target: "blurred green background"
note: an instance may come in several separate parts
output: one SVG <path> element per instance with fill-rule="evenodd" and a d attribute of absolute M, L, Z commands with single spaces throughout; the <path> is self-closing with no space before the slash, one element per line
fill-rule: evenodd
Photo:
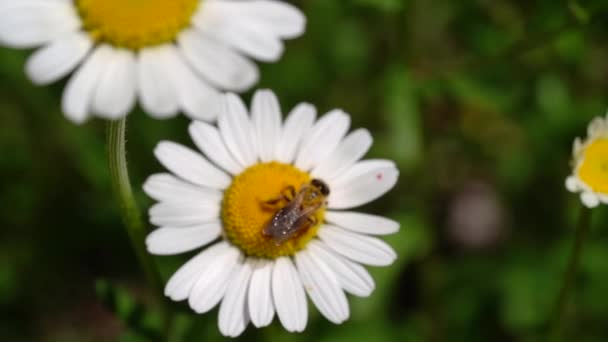
<path fill-rule="evenodd" d="M 286 334 L 276 320 L 270 328 L 257 330 L 250 327 L 241 340 L 309 341 L 537 341 L 540 337 L 561 283 L 580 206 L 577 196 L 564 190 L 573 138 L 584 135 L 589 119 L 603 114 L 608 106 L 608 4 L 603 0 L 576 1 L 438 0 L 293 0 L 308 16 L 308 31 L 302 38 L 288 42 L 285 57 L 277 64 L 263 65 L 260 86 L 277 91 L 285 112 L 300 101 L 313 102 L 322 113 L 338 106 L 353 115 L 353 127 L 368 127 L 376 139 L 369 157 L 396 159 L 402 173 L 397 188 L 365 209 L 401 221 L 401 231 L 387 239 L 400 256 L 391 267 L 370 269 L 378 287 L 369 299 L 350 297 L 352 318 L 339 327 L 325 321 L 315 309 L 304 334 Z M 113 199 L 106 162 L 104 135 L 105 123 L 97 119 L 79 127 L 65 120 L 59 110 L 63 83 L 47 87 L 34 87 L 21 71 L 29 51 L 0 50 L 0 341 L 144 341 L 154 339 L 159 329 L 156 308 L 150 306 L 152 294 L 140 272 Z M 567 341 L 608 341 L 608 219 L 605 207 L 594 210 L 593 225 L 566 314 L 564 332 Z M 128 145 L 130 169 L 140 205 L 146 210 L 152 202 L 140 190 L 145 177 L 162 169 L 151 154 L 156 142 L 167 139 L 190 144 L 185 117 L 157 122 L 138 110 L 129 116 Z M 219 341 L 217 310 L 202 316 L 191 314 L 185 303 L 176 303 L 176 340 Z M 188 256 L 158 258 L 164 277 L 170 276 Z"/>

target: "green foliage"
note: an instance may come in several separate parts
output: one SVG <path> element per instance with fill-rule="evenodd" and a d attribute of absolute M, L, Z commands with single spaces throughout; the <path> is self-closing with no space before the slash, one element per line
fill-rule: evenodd
<path fill-rule="evenodd" d="M 363 210 L 394 218 L 401 223 L 401 232 L 385 238 L 400 255 L 394 266 L 369 269 L 376 282 L 376 291 L 368 298 L 350 297 L 351 319 L 339 327 L 327 322 L 311 305 L 308 328 L 304 334 L 287 334 L 276 320 L 270 327 L 258 330 L 250 327 L 240 339 L 279 341 L 537 341 L 549 318 L 571 246 L 578 199 L 564 190 L 573 138 L 584 135 L 588 121 L 606 111 L 608 94 L 607 1 L 601 0 L 555 2 L 550 0 L 532 1 L 355 0 L 347 1 L 310 0 L 294 1 L 308 16 L 308 31 L 303 37 L 286 43 L 285 57 L 276 64 L 261 64 L 261 86 L 277 91 L 285 113 L 300 101 L 314 102 L 322 113 L 338 106 L 352 114 L 353 127 L 368 127 L 375 139 L 369 158 L 395 159 L 402 174 L 395 190 Z M 22 73 L 27 52 L 0 48 L 0 307 L 0 341 L 150 341 L 161 336 L 160 318 L 130 246 L 111 193 L 104 143 L 104 123 L 97 119 L 77 127 L 63 118 L 59 108 L 64 82 L 48 87 L 34 87 Z M 566 313 L 565 340 L 607 341 L 608 238 L 606 209 L 600 207 Z M 139 204 L 146 209 L 151 202 L 140 189 L 145 177 L 161 169 L 151 152 L 159 140 L 175 140 L 191 145 L 186 133 L 187 119 L 157 121 L 136 109 L 129 118 L 128 145 L 130 170 Z M 174 303 L 173 341 L 224 341 L 217 328 L 217 311 L 195 316 L 184 303 Z M 165 280 L 191 255 L 158 259 Z"/>
<path fill-rule="evenodd" d="M 394 13 L 404 9 L 407 2 L 406 0 L 353 0 L 354 3 L 358 5 L 363 5 L 377 10 L 384 11 L 388 13 Z"/>

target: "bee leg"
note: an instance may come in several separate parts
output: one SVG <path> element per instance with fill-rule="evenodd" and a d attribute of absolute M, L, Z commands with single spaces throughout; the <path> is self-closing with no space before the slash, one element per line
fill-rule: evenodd
<path fill-rule="evenodd" d="M 263 201 L 262 202 L 262 206 L 266 209 L 275 211 L 283 207 L 282 203 L 284 200 L 283 196 L 280 196 L 269 200 Z"/>
<path fill-rule="evenodd" d="M 308 220 L 310 227 L 315 226 L 317 224 L 318 220 L 317 218 L 313 216 L 309 216 L 308 219 Z"/>
<path fill-rule="evenodd" d="M 280 195 L 274 198 L 268 200 L 262 201 L 262 204 L 265 209 L 272 210 L 277 210 L 283 207 L 294 199 L 296 195 L 296 191 L 294 187 L 290 185 L 286 187 L 282 190 Z"/>
<path fill-rule="evenodd" d="M 281 195 L 286 201 L 292 201 L 296 196 L 296 192 L 295 188 L 291 185 L 289 185 L 282 190 Z"/>
<path fill-rule="evenodd" d="M 266 209 L 273 210 L 277 210 L 283 207 L 287 203 L 291 202 L 296 196 L 296 191 L 294 187 L 290 185 L 286 187 L 282 190 L 280 195 L 275 198 L 269 200 L 263 201 L 263 205 Z"/>

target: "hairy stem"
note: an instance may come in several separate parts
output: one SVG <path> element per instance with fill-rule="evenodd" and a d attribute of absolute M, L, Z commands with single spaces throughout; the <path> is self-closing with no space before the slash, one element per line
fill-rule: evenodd
<path fill-rule="evenodd" d="M 162 323 L 166 334 L 169 327 L 169 312 L 163 294 L 162 282 L 156 266 L 150 254 L 146 253 L 145 240 L 147 232 L 134 197 L 129 178 L 126 156 L 126 118 L 115 121 L 109 121 L 107 129 L 108 159 L 112 184 L 115 195 L 120 207 L 121 215 L 130 240 L 138 261 L 148 282 L 153 289 L 160 307 Z"/>

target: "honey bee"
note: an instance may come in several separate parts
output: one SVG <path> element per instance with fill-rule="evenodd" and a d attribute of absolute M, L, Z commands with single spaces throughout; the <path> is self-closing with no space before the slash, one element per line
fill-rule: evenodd
<path fill-rule="evenodd" d="M 272 238 L 277 246 L 282 244 L 291 238 L 306 231 L 317 223 L 315 216 L 316 213 L 327 205 L 327 197 L 330 192 L 329 187 L 322 181 L 318 179 L 313 179 L 308 183 L 303 185 L 297 194 L 293 186 L 287 186 L 279 197 L 265 202 L 269 207 L 275 205 L 283 201 L 287 201 L 287 205 L 278 210 L 263 230 L 263 235 Z"/>

